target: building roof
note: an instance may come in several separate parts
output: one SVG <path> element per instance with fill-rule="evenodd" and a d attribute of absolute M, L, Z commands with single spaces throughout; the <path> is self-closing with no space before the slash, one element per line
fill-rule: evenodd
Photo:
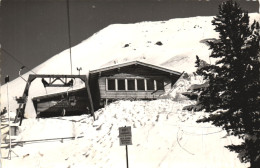
<path fill-rule="evenodd" d="M 70 94 L 78 92 L 81 92 L 87 89 L 85 88 L 79 88 L 81 89 L 69 90 L 71 91 L 66 91 L 55 93 L 45 95 L 41 96 L 33 97 L 32 99 L 33 101 L 38 99 L 42 99 L 51 98 L 57 96 L 61 96 L 66 94 Z"/>
<path fill-rule="evenodd" d="M 98 73 L 110 70 L 119 68 L 128 66 L 133 65 L 139 65 L 147 67 L 161 71 L 176 75 L 181 75 L 181 73 L 176 71 L 171 70 L 160 66 L 158 66 L 151 64 L 146 63 L 138 61 L 130 61 L 132 62 L 121 63 L 123 64 L 118 64 L 110 66 L 105 67 L 98 69 L 90 71 L 89 73 L 92 74 Z"/>

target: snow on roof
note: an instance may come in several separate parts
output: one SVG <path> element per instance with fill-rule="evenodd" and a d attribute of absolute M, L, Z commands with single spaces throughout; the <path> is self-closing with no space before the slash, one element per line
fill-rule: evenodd
<path fill-rule="evenodd" d="M 110 66 L 105 67 L 98 69 L 90 71 L 90 73 L 97 73 L 106 71 L 114 69 L 123 67 L 131 65 L 139 65 L 148 67 L 162 71 L 170 73 L 170 74 L 181 75 L 181 73 L 179 72 L 168 69 L 161 66 L 157 66 L 152 64 L 145 63 L 140 61 L 129 61 L 131 62 L 127 62 L 123 63 Z"/>

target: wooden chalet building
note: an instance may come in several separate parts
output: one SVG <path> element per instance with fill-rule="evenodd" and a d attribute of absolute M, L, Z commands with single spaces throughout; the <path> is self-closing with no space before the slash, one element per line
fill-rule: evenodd
<path fill-rule="evenodd" d="M 93 106 L 95 111 L 97 110 L 110 102 L 121 99 L 142 100 L 149 100 L 156 99 L 167 91 L 171 89 L 172 85 L 178 80 L 181 75 L 181 73 L 158 66 L 137 61 L 129 62 L 106 67 L 90 71 L 88 81 L 90 93 L 84 88 L 67 92 L 63 92 L 59 93 L 36 97 L 32 99 L 36 112 L 38 117 L 48 117 L 88 114 Z M 90 102 L 89 99 L 93 99 Z"/>
<path fill-rule="evenodd" d="M 168 69 L 150 64 L 137 61 L 129 62 L 106 67 L 95 70 L 90 71 L 89 76 L 89 80 L 90 90 L 92 97 L 95 110 L 105 105 L 109 102 L 116 100 L 122 99 L 143 100 L 147 100 L 156 99 L 167 91 L 171 89 L 172 85 L 178 80 L 181 75 L 181 73 Z"/>

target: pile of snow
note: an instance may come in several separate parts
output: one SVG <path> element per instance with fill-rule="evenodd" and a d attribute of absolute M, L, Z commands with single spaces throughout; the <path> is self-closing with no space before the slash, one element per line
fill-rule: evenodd
<path fill-rule="evenodd" d="M 184 73 L 172 87 L 172 89 L 167 92 L 163 95 L 162 94 L 161 98 L 169 98 L 176 101 L 188 100 L 189 99 L 185 96 L 181 94 L 185 92 L 193 85 L 206 83 L 203 77 L 196 74 L 197 73 L 192 73 L 190 74 Z"/>
<path fill-rule="evenodd" d="M 92 117 L 87 115 L 36 120 L 30 119 L 25 120 L 21 128 L 20 140 L 34 140 L 44 138 L 57 138 L 74 136 L 76 140 L 65 140 L 62 143 L 60 140 L 36 142 L 26 142 L 23 147 L 16 145 L 14 150 L 20 157 L 13 157 L 12 160 L 3 160 L 3 167 L 15 167 L 28 168 L 41 167 L 45 168 L 50 167 L 71 167 L 69 168 L 84 167 L 100 168 L 107 167 L 120 168 L 126 166 L 125 147 L 119 145 L 119 127 L 128 126 L 132 126 L 132 137 L 133 145 L 128 146 L 129 163 L 130 167 L 168 168 L 169 167 L 192 167 L 196 168 L 206 167 L 210 168 L 229 167 L 241 168 L 246 166 L 241 164 L 235 153 L 230 152 L 223 146 L 239 141 L 233 137 L 226 137 L 226 132 L 209 124 L 199 124 L 195 121 L 204 115 L 203 111 L 199 113 L 194 113 L 181 110 L 185 105 L 193 103 L 189 101 L 176 102 L 169 99 L 162 99 L 153 101 L 117 101 L 96 112 L 97 120 L 94 122 Z M 8 150 L 3 150 L 3 156 L 7 156 Z"/>

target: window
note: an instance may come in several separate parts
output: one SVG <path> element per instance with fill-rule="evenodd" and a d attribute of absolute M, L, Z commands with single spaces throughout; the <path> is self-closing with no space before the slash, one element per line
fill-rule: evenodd
<path fill-rule="evenodd" d="M 128 90 L 135 90 L 135 80 L 133 79 L 127 79 L 127 82 Z"/>
<path fill-rule="evenodd" d="M 125 90 L 125 79 L 118 79 L 118 90 Z"/>
<path fill-rule="evenodd" d="M 137 90 L 145 90 L 145 88 L 144 79 L 137 79 Z"/>
<path fill-rule="evenodd" d="M 152 79 L 147 79 L 147 90 L 155 90 L 154 87 L 154 80 Z"/>
<path fill-rule="evenodd" d="M 163 80 L 145 79 L 133 79 L 135 78 L 127 79 L 111 79 L 107 78 L 107 90 L 110 91 L 136 91 L 134 90 L 141 91 L 149 91 L 160 90 L 164 90 L 164 82 Z"/>
<path fill-rule="evenodd" d="M 164 84 L 163 80 L 156 80 L 157 90 L 164 90 Z"/>
<path fill-rule="evenodd" d="M 115 90 L 115 79 L 108 79 L 107 82 L 108 86 L 107 87 L 108 90 Z"/>

